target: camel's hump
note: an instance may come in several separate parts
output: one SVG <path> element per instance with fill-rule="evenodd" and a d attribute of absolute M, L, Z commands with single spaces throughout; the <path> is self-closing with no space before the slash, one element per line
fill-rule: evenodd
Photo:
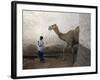
<path fill-rule="evenodd" d="M 80 29 L 78 25 L 75 29 L 76 31 L 80 32 Z"/>

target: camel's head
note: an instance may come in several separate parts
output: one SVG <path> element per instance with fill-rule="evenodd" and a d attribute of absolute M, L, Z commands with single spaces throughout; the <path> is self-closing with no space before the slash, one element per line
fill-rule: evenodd
<path fill-rule="evenodd" d="M 49 26 L 48 30 L 51 30 L 54 29 L 52 30 L 57 29 L 57 25 L 56 24 L 52 24 L 54 25 Z"/>

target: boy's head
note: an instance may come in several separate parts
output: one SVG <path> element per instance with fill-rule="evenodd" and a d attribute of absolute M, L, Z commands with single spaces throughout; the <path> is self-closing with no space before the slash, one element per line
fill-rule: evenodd
<path fill-rule="evenodd" d="M 40 40 L 44 39 L 43 38 L 43 36 L 40 36 Z"/>

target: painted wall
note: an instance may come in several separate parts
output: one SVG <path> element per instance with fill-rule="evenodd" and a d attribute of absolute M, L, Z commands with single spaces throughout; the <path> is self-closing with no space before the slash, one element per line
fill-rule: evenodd
<path fill-rule="evenodd" d="M 37 40 L 39 39 L 40 35 L 44 36 L 45 47 L 46 46 L 54 45 L 58 44 L 62 45 L 65 43 L 61 40 L 60 40 L 54 31 L 50 31 L 49 32 L 48 27 L 51 25 L 56 23 L 58 26 L 60 31 L 64 33 L 65 33 L 70 30 L 75 28 L 76 26 L 80 26 L 80 42 L 82 45 L 87 47 L 90 48 L 90 36 L 89 38 L 90 34 L 90 15 L 88 14 L 70 13 L 66 13 L 50 12 L 44 12 L 28 11 L 23 11 L 23 45 L 25 49 L 28 45 L 32 44 L 35 45 L 37 45 Z"/>
<path fill-rule="evenodd" d="M 80 30 L 80 43 L 84 46 L 90 49 L 91 43 L 91 31 L 90 33 L 91 29 L 91 20 L 90 22 L 91 18 L 91 15 L 89 14 L 80 14 L 79 17 L 79 24 L 81 29 Z"/>
<path fill-rule="evenodd" d="M 43 35 L 44 37 L 44 38 L 46 45 L 63 44 L 64 42 L 58 38 L 58 37 L 55 33 L 54 31 L 49 31 L 48 28 L 49 26 L 56 23 L 58 26 L 60 31 L 65 33 L 71 29 L 72 29 L 79 25 L 79 14 L 71 13 L 65 13 L 49 12 L 43 12 L 27 11 L 23 11 L 23 40 L 24 46 L 28 46 L 26 45 L 32 44 L 36 45 L 38 38 L 39 40 L 40 35 Z"/>

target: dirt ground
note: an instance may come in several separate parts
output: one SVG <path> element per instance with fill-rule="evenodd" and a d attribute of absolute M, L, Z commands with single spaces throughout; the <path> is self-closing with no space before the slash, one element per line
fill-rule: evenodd
<path fill-rule="evenodd" d="M 45 63 L 41 63 L 39 60 L 39 58 L 31 59 L 33 58 L 28 59 L 30 58 L 24 58 L 23 69 L 33 69 L 46 68 L 54 68 L 67 67 L 71 67 L 72 66 L 72 62 L 68 61 L 67 62 L 65 61 L 61 58 L 53 58 L 49 57 L 51 58 L 45 58 Z"/>
<path fill-rule="evenodd" d="M 23 69 L 33 69 L 48 68 L 54 68 L 67 67 L 71 67 L 75 66 L 73 67 L 78 66 L 78 67 L 81 66 L 90 66 L 91 64 L 91 54 L 90 50 L 80 45 L 79 48 L 77 55 L 76 53 L 76 60 L 74 60 L 73 56 L 75 56 L 75 55 L 70 54 L 66 53 L 68 54 L 63 56 L 65 57 L 64 61 L 63 59 L 60 55 L 60 57 L 46 57 L 45 55 L 45 63 L 42 63 L 40 62 L 38 57 L 36 58 L 35 58 L 32 56 L 28 57 L 30 56 L 24 57 L 23 58 Z M 73 62 L 73 61 L 75 61 L 74 65 Z"/>

